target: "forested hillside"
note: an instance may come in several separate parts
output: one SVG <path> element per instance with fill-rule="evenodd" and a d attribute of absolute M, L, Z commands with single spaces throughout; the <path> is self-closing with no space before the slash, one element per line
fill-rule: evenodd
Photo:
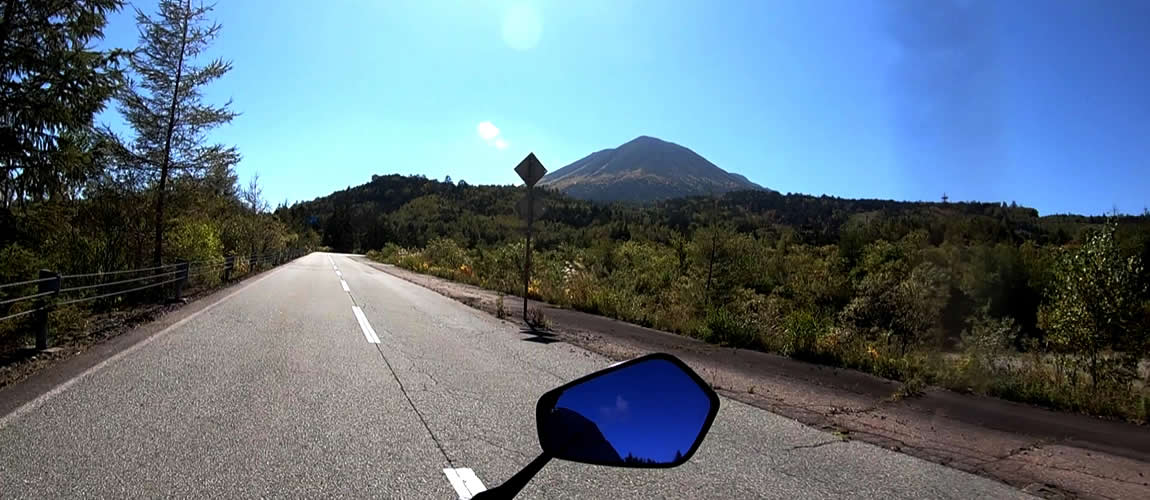
<path fill-rule="evenodd" d="M 1141 263 L 1150 259 L 1150 216 L 1091 217 L 1067 215 L 1040 217 L 1036 210 L 1003 203 L 915 203 L 878 200 L 856 200 L 756 191 L 731 192 L 718 198 L 679 198 L 646 205 L 600 205 L 542 190 L 546 210 L 536 227 L 536 255 L 530 293 L 538 299 L 730 345 L 769 350 L 917 382 L 927 382 L 1085 411 L 1144 419 L 1149 398 L 1136 362 L 1147 354 L 1150 276 Z M 279 211 L 296 226 L 321 232 L 324 243 L 342 251 L 368 252 L 379 260 L 511 293 L 522 292 L 523 222 L 515 215 L 515 202 L 525 194 L 522 187 L 478 186 L 391 175 Z"/>

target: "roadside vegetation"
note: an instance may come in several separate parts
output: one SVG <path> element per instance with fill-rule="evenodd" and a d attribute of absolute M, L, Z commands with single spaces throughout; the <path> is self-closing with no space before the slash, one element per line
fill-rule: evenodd
<path fill-rule="evenodd" d="M 1032 209 L 999 203 L 903 203 L 748 191 L 711 198 L 683 198 L 646 205 L 598 205 L 544 191 L 545 211 L 538 223 L 530 297 L 734 347 L 762 350 L 906 381 L 912 388 L 930 384 L 1062 409 L 1146 422 L 1150 404 L 1146 360 L 1150 351 L 1150 216 L 1040 216 Z M 510 294 L 521 293 L 524 244 L 515 206 L 524 189 L 391 175 L 316 200 L 269 210 L 255 180 L 241 187 L 234 170 L 241 152 L 210 139 L 212 129 L 237 117 L 231 104 L 204 102 L 203 90 L 231 70 L 229 61 L 200 58 L 220 31 L 206 9 L 186 1 L 162 0 L 155 12 L 137 12 L 141 35 L 137 48 L 95 51 L 108 14 L 125 6 L 120 0 L 20 1 L 7 2 L 0 19 L 0 79 L 0 284 L 34 279 L 41 268 L 70 275 L 139 268 L 182 260 L 212 263 L 231 255 L 259 255 L 296 247 L 368 252 L 376 260 Z M 53 322 L 80 326 L 96 310 L 131 305 L 132 297 L 54 310 Z M 0 321 L 0 350 L 28 343 L 27 320 Z M 0 289 L 0 317 L 31 306 L 6 300 L 36 292 L 34 285 Z M 98 124 L 98 113 L 117 110 L 123 126 Z"/>
<path fill-rule="evenodd" d="M 232 69 L 226 60 L 204 60 L 200 56 L 221 29 L 210 20 L 210 9 L 185 1 L 160 1 L 156 12 L 136 11 L 141 36 L 137 47 L 104 51 L 92 49 L 102 37 L 107 15 L 125 6 L 118 0 L 51 2 L 17 0 L 0 10 L 0 75 L 4 85 L 0 105 L 0 285 L 34 279 L 41 268 L 68 275 L 149 267 L 184 260 L 204 264 L 222 263 L 227 255 L 259 255 L 318 245 L 318 234 L 303 227 L 293 228 L 266 206 L 256 181 L 240 186 L 234 169 L 241 156 L 234 147 L 208 141 L 209 131 L 237 116 L 229 104 L 206 103 L 201 97 L 204 89 Z M 92 312 L 134 304 L 146 299 L 139 294 L 60 308 L 52 312 L 53 331 L 82 329 Z M 0 353 L 28 344 L 31 316 L 0 322 Z M 0 302 L 36 292 L 36 286 L 0 288 Z M 97 121 L 98 112 L 115 109 L 124 125 L 112 128 Z M 0 304 L 0 317 L 36 306 L 30 301 Z M 214 286 L 215 274 L 198 280 L 193 285 Z M 233 276 L 248 272 L 246 260 L 239 260 Z M 80 284 L 96 283 L 100 275 Z"/>
<path fill-rule="evenodd" d="M 1145 422 L 1150 405 L 1146 361 L 1150 339 L 1150 276 L 1143 264 L 1150 256 L 1150 215 L 1102 217 L 1039 216 L 1033 209 L 998 203 L 909 203 L 753 192 L 731 193 L 718 199 L 689 198 L 645 206 L 591 204 L 546 191 L 547 210 L 539 224 L 529 294 L 539 300 L 695 337 L 712 343 L 777 353 L 812 362 L 855 369 L 906 382 L 911 388 L 932 385 L 1073 411 Z M 457 184 L 416 177 L 378 176 L 370 183 L 290 208 L 294 217 L 314 220 L 326 243 L 341 251 L 367 251 L 372 259 L 509 294 L 522 294 L 523 225 L 514 215 L 513 202 L 522 196 L 522 188 Z"/>

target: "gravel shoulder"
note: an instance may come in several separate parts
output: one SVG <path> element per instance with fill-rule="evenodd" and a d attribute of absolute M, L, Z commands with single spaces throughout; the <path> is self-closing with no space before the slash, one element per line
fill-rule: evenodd
<path fill-rule="evenodd" d="M 1057 412 L 1018 403 L 930 388 L 917 398 L 892 398 L 902 384 L 859 372 L 811 364 L 771 354 L 711 345 L 700 341 L 607 318 L 531 301 L 529 305 L 543 309 L 552 331 L 540 334 L 540 342 L 563 341 L 614 359 L 626 359 L 651 352 L 669 352 L 684 359 L 725 396 L 842 436 L 870 443 L 962 470 L 993 478 L 1033 494 L 1049 498 L 1150 498 L 1150 430 L 1145 426 Z M 501 294 L 357 257 L 358 261 L 494 315 Z M 505 306 L 515 320 L 521 310 L 522 298 L 505 296 Z"/>

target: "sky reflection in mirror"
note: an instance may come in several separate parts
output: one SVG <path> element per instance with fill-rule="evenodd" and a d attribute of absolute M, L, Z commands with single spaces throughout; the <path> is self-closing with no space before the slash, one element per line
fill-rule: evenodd
<path fill-rule="evenodd" d="M 570 388 L 559 397 L 555 408 L 574 411 L 597 426 L 603 437 L 622 458 L 660 464 L 675 462 L 678 454 L 685 455 L 697 438 L 709 413 L 711 402 L 702 388 L 676 365 L 666 360 L 654 359 L 629 366 Z M 576 455 L 564 458 L 579 460 Z"/>

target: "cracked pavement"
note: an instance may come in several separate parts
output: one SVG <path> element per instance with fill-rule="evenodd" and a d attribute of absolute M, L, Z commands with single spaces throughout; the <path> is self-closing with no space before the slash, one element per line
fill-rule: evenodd
<path fill-rule="evenodd" d="M 367 343 L 325 254 L 311 254 L 248 283 L 215 305 L 160 333 L 44 397 L 0 419 L 0 498 L 182 496 L 456 498 L 441 469 L 468 466 L 489 487 L 507 479 L 538 453 L 534 419 L 535 400 L 552 387 L 610 365 L 614 360 L 564 342 L 537 343 L 517 327 L 343 255 L 331 255 L 381 341 L 378 345 Z M 689 464 L 669 470 L 627 470 L 553 461 L 522 491 L 521 498 L 972 498 L 1021 498 L 1027 495 L 998 482 L 810 427 L 727 397 L 705 442 Z"/>

